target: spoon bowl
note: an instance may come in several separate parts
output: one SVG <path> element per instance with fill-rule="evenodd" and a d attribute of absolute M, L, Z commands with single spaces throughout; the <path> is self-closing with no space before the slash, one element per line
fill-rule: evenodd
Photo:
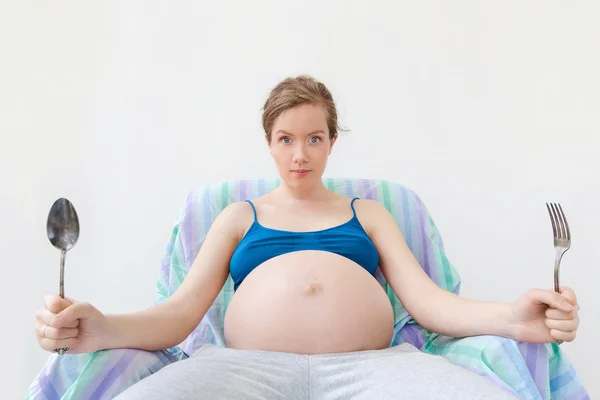
<path fill-rule="evenodd" d="M 78 240 L 80 230 L 78 217 L 74 207 L 70 201 L 64 198 L 56 200 L 50 210 L 47 221 L 47 232 L 48 238 L 53 246 L 62 251 L 68 251 L 74 247 Z"/>

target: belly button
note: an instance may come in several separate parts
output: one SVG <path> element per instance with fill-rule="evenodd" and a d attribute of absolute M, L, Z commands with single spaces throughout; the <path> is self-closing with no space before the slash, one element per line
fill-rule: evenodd
<path fill-rule="evenodd" d="M 322 291 L 322 286 L 318 284 L 314 283 L 312 283 L 307 286 L 306 287 L 304 291 L 307 295 L 314 295 Z"/>

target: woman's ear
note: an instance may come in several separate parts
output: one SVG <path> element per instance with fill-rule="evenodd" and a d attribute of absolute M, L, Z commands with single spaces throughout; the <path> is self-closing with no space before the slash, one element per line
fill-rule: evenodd
<path fill-rule="evenodd" d="M 335 143 L 337 139 L 338 135 L 336 134 L 331 140 L 329 151 L 329 154 L 330 156 L 333 146 Z"/>

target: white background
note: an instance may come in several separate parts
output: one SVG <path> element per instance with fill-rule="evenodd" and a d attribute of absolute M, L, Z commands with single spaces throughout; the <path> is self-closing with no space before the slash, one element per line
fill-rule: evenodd
<path fill-rule="evenodd" d="M 562 345 L 594 398 L 600 394 L 594 368 L 600 353 L 600 305 L 598 299 L 600 245 L 600 161 L 600 58 L 598 50 L 600 3 L 592 1 L 494 1 L 332 1 L 274 2 L 193 1 L 61 2 L 3 1 L 0 6 L 0 248 L 2 275 L 2 398 L 21 398 L 48 355 L 36 345 L 33 317 L 45 294 L 58 291 L 59 254 L 45 238 L 45 216 L 54 200 L 63 196 L 73 200 L 83 226 L 79 244 L 67 255 L 66 295 L 90 302 L 107 313 L 135 311 L 151 304 L 160 261 L 175 218 L 187 191 L 204 184 L 227 179 L 271 177 L 276 173 L 262 137 L 259 112 L 270 89 L 282 78 L 306 72 L 324 81 L 338 102 L 342 126 L 351 130 L 340 137 L 330 160 L 327 176 L 383 178 L 402 183 L 419 193 L 442 231 L 450 258 L 464 277 L 464 296 L 510 302 L 531 287 L 551 288 L 554 252 L 545 201 L 561 202 L 571 225 L 574 244 L 563 260 L 562 283 L 576 289 L 581 306 L 581 325 L 577 342 Z"/>

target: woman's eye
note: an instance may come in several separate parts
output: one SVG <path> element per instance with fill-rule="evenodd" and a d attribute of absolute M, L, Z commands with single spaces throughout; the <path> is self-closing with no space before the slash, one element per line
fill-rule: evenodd
<path fill-rule="evenodd" d="M 310 139 L 311 143 L 318 143 L 320 140 L 320 138 L 318 137 L 313 137 Z"/>
<path fill-rule="evenodd" d="M 288 137 L 283 137 L 280 139 L 283 143 L 287 143 L 286 144 L 291 142 L 291 139 Z"/>

